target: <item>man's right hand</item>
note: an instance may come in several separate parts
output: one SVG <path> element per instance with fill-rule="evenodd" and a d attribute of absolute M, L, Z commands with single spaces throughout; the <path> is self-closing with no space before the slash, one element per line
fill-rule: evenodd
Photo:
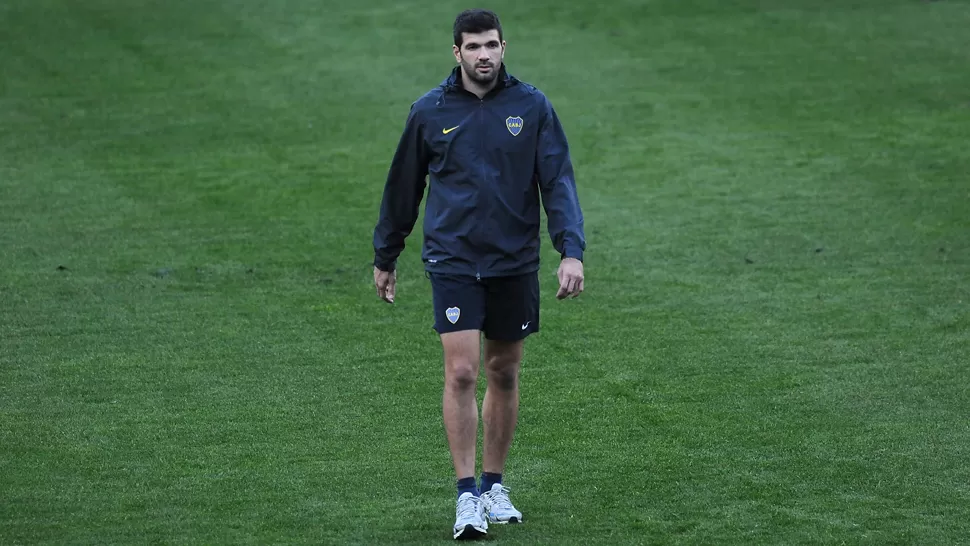
<path fill-rule="evenodd" d="M 393 303 L 396 286 L 396 271 L 383 271 L 375 266 L 374 271 L 374 278 L 378 296 L 388 303 Z"/>

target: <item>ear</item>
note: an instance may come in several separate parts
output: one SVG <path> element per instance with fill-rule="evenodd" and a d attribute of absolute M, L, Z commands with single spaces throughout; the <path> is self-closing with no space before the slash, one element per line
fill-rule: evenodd
<path fill-rule="evenodd" d="M 453 54 L 455 58 L 456 62 L 460 64 L 461 60 L 461 55 L 459 46 L 453 45 Z"/>

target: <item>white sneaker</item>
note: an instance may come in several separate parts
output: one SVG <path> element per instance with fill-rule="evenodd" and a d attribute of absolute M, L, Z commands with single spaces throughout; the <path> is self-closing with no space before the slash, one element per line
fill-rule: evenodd
<path fill-rule="evenodd" d="M 456 503 L 456 521 L 454 525 L 454 539 L 473 539 L 486 535 L 488 523 L 485 517 L 485 509 L 481 498 L 467 492 L 461 494 Z"/>
<path fill-rule="evenodd" d="M 510 500 L 508 494 L 510 490 L 501 484 L 497 483 L 492 485 L 490 490 L 482 493 L 481 498 L 487 513 L 488 521 L 492 523 L 502 524 L 513 523 L 521 523 L 523 520 L 521 512 L 515 509 Z"/>

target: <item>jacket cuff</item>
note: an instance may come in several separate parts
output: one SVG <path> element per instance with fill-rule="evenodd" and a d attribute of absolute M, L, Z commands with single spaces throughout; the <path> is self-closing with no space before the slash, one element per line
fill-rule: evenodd
<path fill-rule="evenodd" d="M 374 266 L 381 271 L 391 272 L 395 270 L 396 266 L 396 260 L 387 261 L 375 255 Z"/>
<path fill-rule="evenodd" d="M 582 249 L 578 247 L 572 246 L 567 246 L 561 256 L 562 259 L 569 258 L 574 258 L 582 262 L 584 258 L 584 253 Z"/>

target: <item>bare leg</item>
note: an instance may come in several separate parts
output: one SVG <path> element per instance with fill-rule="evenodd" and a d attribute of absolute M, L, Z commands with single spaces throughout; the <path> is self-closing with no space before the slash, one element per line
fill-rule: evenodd
<path fill-rule="evenodd" d="M 485 339 L 484 355 L 487 384 L 482 413 L 484 425 L 483 471 L 491 473 L 502 473 L 510 449 L 517 420 L 519 401 L 518 379 L 524 341 L 504 342 Z"/>
<path fill-rule="evenodd" d="M 443 402 L 443 415 L 447 436 L 457 478 L 473 477 L 475 472 L 478 414 L 476 388 L 479 371 L 480 351 L 480 333 L 477 329 L 443 334 L 440 336 L 444 352 L 445 370 Z"/>

